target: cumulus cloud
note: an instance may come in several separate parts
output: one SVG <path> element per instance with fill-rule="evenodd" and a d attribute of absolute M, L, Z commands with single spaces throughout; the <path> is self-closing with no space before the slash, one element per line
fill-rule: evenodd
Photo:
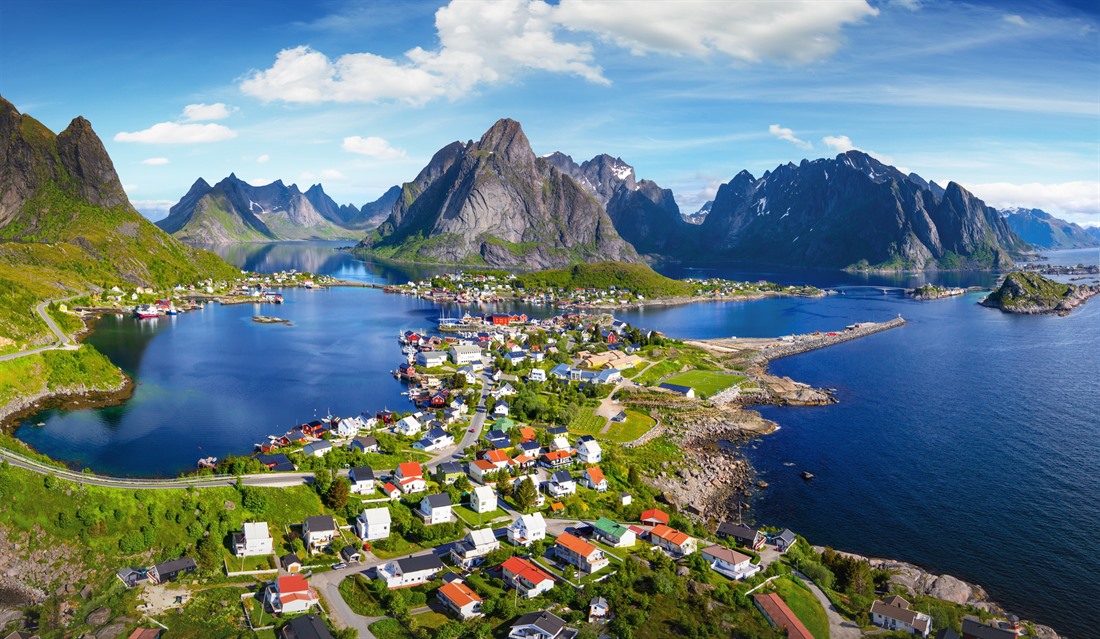
<path fill-rule="evenodd" d="M 327 181 L 338 181 L 347 179 L 347 176 L 338 170 L 329 168 L 331 169 L 324 169 L 316 173 L 309 171 L 303 172 L 300 177 L 304 181 L 322 180 Z"/>
<path fill-rule="evenodd" d="M 380 137 L 372 136 L 367 137 L 352 136 L 344 138 L 341 148 L 346 151 L 380 159 L 393 159 L 405 157 L 405 150 L 392 147 L 388 141 Z"/>
<path fill-rule="evenodd" d="M 141 164 L 155 166 L 166 165 L 170 163 L 170 159 L 163 157 L 153 157 L 141 161 Z"/>
<path fill-rule="evenodd" d="M 262 154 L 256 158 L 256 162 L 262 164 L 267 163 L 271 157 L 267 154 Z"/>
<path fill-rule="evenodd" d="M 439 46 L 429 50 L 416 46 L 395 59 L 368 52 L 346 54 L 334 59 L 305 45 L 281 50 L 270 68 L 250 72 L 238 84 L 242 92 L 268 102 L 276 100 L 299 103 L 403 101 L 417 106 L 438 98 L 454 99 L 485 85 L 504 83 L 532 70 L 573 75 L 596 84 L 610 84 L 593 55 L 595 40 L 623 47 L 638 55 L 651 53 L 704 58 L 720 57 L 745 62 L 813 62 L 831 54 L 841 45 L 841 27 L 879 13 L 864 0 L 768 2 L 714 2 L 702 0 L 659 4 L 640 0 L 564 0 L 555 6 L 541 0 L 500 0 L 490 3 L 453 0 L 434 14 Z"/>
<path fill-rule="evenodd" d="M 245 180 L 249 184 L 256 187 L 265 186 L 274 182 L 274 180 L 267 178 L 250 178 Z"/>
<path fill-rule="evenodd" d="M 183 113 L 183 119 L 191 122 L 202 121 L 219 120 L 227 118 L 233 112 L 238 111 L 237 107 L 229 106 L 223 103 L 216 103 L 208 105 L 200 103 L 185 106 Z"/>
<path fill-rule="evenodd" d="M 114 136 L 114 141 L 121 142 L 151 143 L 168 144 L 185 144 L 217 142 L 237 137 L 237 133 L 225 126 L 216 124 L 208 124 L 164 122 L 154 125 L 144 130 L 133 132 L 120 132 Z"/>
<path fill-rule="evenodd" d="M 794 134 L 793 130 L 789 128 L 784 128 L 777 124 L 773 124 L 769 126 L 769 134 L 781 140 L 787 141 L 803 149 L 812 149 L 813 146 L 811 142 L 797 138 Z"/>
<path fill-rule="evenodd" d="M 848 136 L 826 136 L 821 139 L 828 147 L 839 153 L 844 153 L 851 150 L 857 150 L 851 140 Z"/>
<path fill-rule="evenodd" d="M 998 208 L 1021 207 L 1041 209 L 1082 225 L 1100 226 L 1100 181 L 1075 181 L 1062 183 L 1030 183 L 1018 184 L 1005 182 L 972 184 L 965 187 L 982 199 L 989 205 Z"/>
<path fill-rule="evenodd" d="M 130 199 L 131 203 L 139 212 L 152 221 L 157 221 L 164 218 L 169 214 L 169 210 L 176 202 L 172 200 L 144 199 L 140 200 L 134 199 Z"/>
<path fill-rule="evenodd" d="M 1004 21 L 1021 27 L 1027 27 L 1028 23 L 1022 16 L 1014 14 L 1004 15 L 1003 18 Z"/>

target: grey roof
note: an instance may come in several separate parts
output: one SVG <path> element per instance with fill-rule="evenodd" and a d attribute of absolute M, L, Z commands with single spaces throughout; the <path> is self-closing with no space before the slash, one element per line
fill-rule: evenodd
<path fill-rule="evenodd" d="M 1013 639 L 1018 635 L 1012 630 L 988 625 L 980 621 L 978 618 L 970 616 L 964 616 L 962 620 L 961 630 L 964 635 L 970 635 L 979 639 Z"/>
<path fill-rule="evenodd" d="M 593 598 L 590 602 L 589 606 L 597 606 L 608 607 L 608 603 L 606 599 L 600 596 Z"/>
<path fill-rule="evenodd" d="M 523 442 L 518 445 L 520 449 L 526 452 L 535 451 L 541 449 L 541 445 L 536 441 L 532 441 L 530 442 Z"/>
<path fill-rule="evenodd" d="M 503 431 L 498 429 L 494 429 L 486 432 L 486 439 L 499 439 L 503 438 L 507 439 L 508 435 Z"/>
<path fill-rule="evenodd" d="M 373 471 L 370 467 L 366 466 L 354 467 L 349 471 L 349 475 L 353 477 L 358 481 L 369 480 L 374 480 L 375 478 Z"/>
<path fill-rule="evenodd" d="M 333 639 L 332 635 L 324 621 L 315 615 L 306 615 L 295 618 L 290 621 L 280 629 L 280 637 L 283 639 Z"/>
<path fill-rule="evenodd" d="M 355 546 L 348 545 L 343 547 L 340 552 L 341 557 L 346 560 L 350 560 L 354 556 L 359 555 L 359 549 Z"/>
<path fill-rule="evenodd" d="M 304 526 L 311 531 L 328 530 L 336 530 L 337 528 L 334 518 L 330 515 L 322 515 L 318 516 L 307 517 Z"/>
<path fill-rule="evenodd" d="M 759 534 L 757 530 L 748 526 L 735 524 L 728 522 L 724 522 L 718 525 L 717 532 L 720 535 L 734 537 L 740 539 L 744 539 L 755 540 L 757 535 Z"/>
<path fill-rule="evenodd" d="M 425 435 L 425 439 L 433 440 L 449 436 L 451 434 L 441 428 L 433 428 Z"/>
<path fill-rule="evenodd" d="M 396 562 L 404 573 L 418 572 L 428 570 L 441 570 L 445 567 L 441 561 L 433 552 L 426 555 L 417 556 L 400 559 Z"/>
<path fill-rule="evenodd" d="M 353 444 L 359 444 L 361 447 L 366 448 L 378 446 L 378 442 L 376 437 L 372 436 L 361 436 L 353 439 Z"/>
<path fill-rule="evenodd" d="M 515 621 L 511 627 L 530 625 L 537 627 L 552 637 L 557 636 L 565 626 L 565 621 L 553 614 L 547 611 L 536 611 L 522 616 Z"/>
<path fill-rule="evenodd" d="M 590 435 L 584 435 L 579 438 L 578 443 L 578 444 L 591 441 L 595 441 L 595 438 Z"/>
<path fill-rule="evenodd" d="M 464 472 L 461 464 L 457 462 L 443 462 L 436 467 L 438 471 L 445 475 L 458 473 L 460 474 Z"/>
<path fill-rule="evenodd" d="M 563 426 L 558 426 L 547 429 L 547 433 L 554 435 L 563 435 L 568 433 L 567 427 Z"/>
<path fill-rule="evenodd" d="M 426 496 L 424 499 L 431 508 L 437 508 L 451 506 L 452 503 L 449 495 L 445 493 L 439 493 Z"/>
<path fill-rule="evenodd" d="M 788 529 L 784 529 L 776 538 L 788 543 L 794 543 L 796 540 L 796 535 L 792 531 Z"/>
<path fill-rule="evenodd" d="M 688 386 L 666 383 L 662 383 L 659 387 L 664 389 L 673 391 L 678 393 L 685 394 L 693 389 L 692 387 Z"/>
<path fill-rule="evenodd" d="M 195 570 L 197 567 L 195 560 L 189 557 L 184 557 L 178 559 L 166 561 L 155 565 L 155 567 L 158 574 L 163 575 L 170 573 L 174 573 L 186 570 Z"/>
<path fill-rule="evenodd" d="M 256 457 L 257 460 L 266 465 L 273 464 L 290 463 L 289 458 L 283 453 L 276 453 L 274 454 L 261 454 Z"/>
<path fill-rule="evenodd" d="M 573 478 L 569 471 L 565 470 L 559 470 L 552 474 L 551 481 L 558 483 L 569 481 L 573 481 Z"/>
<path fill-rule="evenodd" d="M 290 565 L 294 563 L 301 564 L 301 560 L 295 553 L 290 553 L 280 558 L 280 563 L 284 569 L 288 569 Z"/>

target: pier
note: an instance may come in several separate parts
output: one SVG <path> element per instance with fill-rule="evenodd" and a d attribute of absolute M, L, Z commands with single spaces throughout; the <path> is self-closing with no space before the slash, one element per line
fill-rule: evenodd
<path fill-rule="evenodd" d="M 865 322 L 851 325 L 841 330 L 829 332 L 819 332 L 775 338 L 720 338 L 704 340 L 690 340 L 685 343 L 721 353 L 733 353 L 757 351 L 749 361 L 753 364 L 765 364 L 771 361 L 849 341 L 902 326 L 906 323 L 905 319 L 899 316 L 888 321 L 875 323 Z"/>

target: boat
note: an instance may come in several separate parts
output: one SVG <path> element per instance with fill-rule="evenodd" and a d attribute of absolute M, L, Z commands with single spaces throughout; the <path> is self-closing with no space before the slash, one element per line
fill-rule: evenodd
<path fill-rule="evenodd" d="M 204 458 L 200 458 L 197 463 L 199 468 L 215 468 L 218 460 L 218 458 L 213 456 L 209 456 Z"/>
<path fill-rule="evenodd" d="M 145 304 L 135 307 L 133 312 L 134 316 L 140 319 L 158 318 L 159 314 L 157 310 L 153 305 Z"/>
<path fill-rule="evenodd" d="M 813 474 L 807 471 L 803 471 L 799 474 L 803 479 L 808 481 L 814 478 Z"/>

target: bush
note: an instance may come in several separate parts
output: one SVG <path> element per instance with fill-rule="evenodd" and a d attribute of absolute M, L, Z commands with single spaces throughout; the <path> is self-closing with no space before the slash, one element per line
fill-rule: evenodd
<path fill-rule="evenodd" d="M 818 562 L 810 561 L 804 561 L 801 566 L 801 571 L 819 586 L 824 589 L 832 589 L 834 582 L 834 575 L 828 568 Z"/>

